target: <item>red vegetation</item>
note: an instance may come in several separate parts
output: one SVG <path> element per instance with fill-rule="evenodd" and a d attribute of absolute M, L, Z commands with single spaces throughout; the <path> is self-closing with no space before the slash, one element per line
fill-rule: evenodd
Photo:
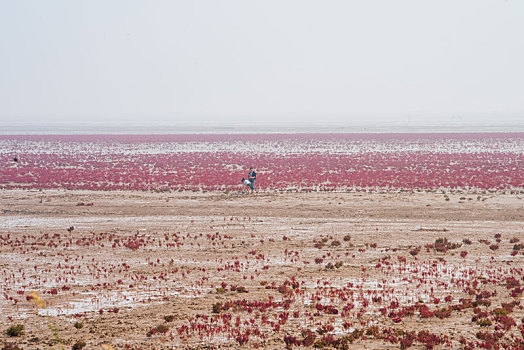
<path fill-rule="evenodd" d="M 524 135 L 519 133 L 495 134 L 287 134 L 240 135 L 0 135 L 0 145 L 5 144 L 12 152 L 0 153 L 0 163 L 9 164 L 14 153 L 24 154 L 23 161 L 10 166 L 0 167 L 0 188 L 50 189 L 56 188 L 100 190 L 214 190 L 239 189 L 239 180 L 245 172 L 245 164 L 255 164 L 260 174 L 257 184 L 257 188 L 273 190 L 294 188 L 304 190 L 367 189 L 371 188 L 412 190 L 445 188 L 450 189 L 470 188 L 496 190 L 519 188 L 523 186 L 523 154 L 513 151 L 515 144 Z M 78 202 L 78 206 L 92 206 L 93 203 Z"/>

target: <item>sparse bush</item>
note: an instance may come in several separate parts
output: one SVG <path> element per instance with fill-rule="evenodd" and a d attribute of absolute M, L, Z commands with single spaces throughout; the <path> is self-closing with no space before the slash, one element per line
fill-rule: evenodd
<path fill-rule="evenodd" d="M 164 316 L 164 318 L 165 322 L 172 322 L 175 318 L 175 316 L 173 315 L 168 315 Z"/>
<path fill-rule="evenodd" d="M 24 334 L 24 326 L 20 324 L 9 327 L 6 331 L 6 334 L 11 337 L 17 337 Z"/>
<path fill-rule="evenodd" d="M 83 327 L 83 323 L 81 322 L 77 322 L 79 321 L 75 322 L 74 327 L 78 329 L 84 328 Z"/>
<path fill-rule="evenodd" d="M 413 256 L 414 256 L 418 255 L 420 251 L 420 247 L 418 247 L 416 248 L 412 249 L 408 252 Z"/>
<path fill-rule="evenodd" d="M 3 350 L 22 350 L 22 348 L 18 347 L 19 346 L 13 343 L 6 343 L 2 349 Z"/>
<path fill-rule="evenodd" d="M 158 333 L 163 334 L 167 333 L 167 332 L 169 329 L 169 327 L 165 325 L 161 324 L 163 325 L 159 325 L 151 329 L 147 332 L 146 336 L 149 337 Z"/>
<path fill-rule="evenodd" d="M 334 240 L 331 242 L 331 246 L 333 247 L 337 247 L 341 245 L 341 244 L 338 240 Z"/>
<path fill-rule="evenodd" d="M 239 286 L 236 288 L 236 292 L 239 293 L 248 293 L 248 290 L 243 286 Z"/>
<path fill-rule="evenodd" d="M 505 316 L 509 314 L 511 312 L 505 308 L 496 308 L 492 311 L 492 315 L 493 314 L 500 317 L 501 316 Z"/>
<path fill-rule="evenodd" d="M 280 285 L 277 290 L 278 290 L 279 293 L 283 294 L 287 294 L 291 292 L 291 291 L 288 287 L 284 285 Z"/>
<path fill-rule="evenodd" d="M 447 238 L 438 238 L 433 245 L 429 245 L 426 247 L 431 248 L 433 248 L 435 251 L 440 252 L 446 252 L 449 250 L 456 249 L 460 247 L 460 244 L 456 243 L 453 243 L 449 242 Z"/>
<path fill-rule="evenodd" d="M 218 302 L 216 303 L 214 303 L 212 307 L 212 312 L 215 313 L 220 313 L 222 310 L 222 305 L 223 307 L 222 303 Z"/>
<path fill-rule="evenodd" d="M 78 341 L 72 346 L 72 350 L 79 350 L 83 349 L 86 345 L 87 344 L 83 341 Z"/>

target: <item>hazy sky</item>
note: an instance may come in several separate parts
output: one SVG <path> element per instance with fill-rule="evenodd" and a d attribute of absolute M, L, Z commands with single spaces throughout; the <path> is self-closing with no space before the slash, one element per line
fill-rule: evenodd
<path fill-rule="evenodd" d="M 524 0 L 407 0 L 229 1 L 157 1 L 106 0 L 100 1 L 0 0 L 0 123 L 89 122 L 243 122 L 336 121 L 353 122 L 365 120 L 448 120 L 453 117 L 474 118 L 497 118 L 514 121 L 524 121 Z"/>

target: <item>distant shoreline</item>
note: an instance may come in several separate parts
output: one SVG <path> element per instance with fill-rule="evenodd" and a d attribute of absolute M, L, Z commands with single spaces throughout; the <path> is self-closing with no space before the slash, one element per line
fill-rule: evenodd
<path fill-rule="evenodd" d="M 438 124 L 410 125 L 379 123 L 375 124 L 343 125 L 330 124 L 297 126 L 293 125 L 254 125 L 250 126 L 242 125 L 176 125 L 172 124 L 132 125 L 123 126 L 119 125 L 69 125 L 63 124 L 41 125 L 20 124 L 0 125 L 0 135 L 91 135 L 110 134 L 133 135 L 158 134 L 262 134 L 387 134 L 396 133 L 400 134 L 439 133 L 520 133 L 524 132 L 524 123 L 513 122 L 515 123 L 499 124 L 489 123 L 476 125 L 466 124 Z"/>
<path fill-rule="evenodd" d="M 342 140 L 352 142 L 374 141 L 378 142 L 396 140 L 408 141 L 433 140 L 459 140 L 502 139 L 524 139 L 524 132 L 510 132 L 504 131 L 498 132 L 490 131 L 466 132 L 456 131 L 454 132 L 352 132 L 293 132 L 223 133 L 76 133 L 60 134 L 56 133 L 14 134 L 0 134 L 0 141 L 23 141 L 46 142 L 92 142 L 115 143 L 197 143 L 230 142 L 255 142 L 260 140 L 281 142 L 287 140 L 313 141 L 320 140 L 337 142 Z"/>

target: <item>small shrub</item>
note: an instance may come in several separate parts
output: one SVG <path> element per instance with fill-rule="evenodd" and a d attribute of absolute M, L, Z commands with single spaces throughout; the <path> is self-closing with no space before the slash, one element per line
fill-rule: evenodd
<path fill-rule="evenodd" d="M 492 313 L 497 316 L 505 316 L 509 314 L 510 312 L 510 311 L 504 308 L 497 308 L 493 310 Z"/>
<path fill-rule="evenodd" d="M 83 341 L 78 341 L 72 346 L 72 350 L 80 350 L 86 346 L 86 343 Z"/>
<path fill-rule="evenodd" d="M 286 348 L 289 349 L 293 346 L 300 346 L 302 345 L 302 341 L 301 341 L 296 338 L 292 336 L 287 335 L 285 336 L 284 337 L 284 341 L 286 345 Z"/>
<path fill-rule="evenodd" d="M 482 327 L 488 327 L 492 325 L 492 321 L 488 319 L 480 319 L 476 321 L 477 324 Z"/>
<path fill-rule="evenodd" d="M 330 261 L 326 266 L 325 268 L 328 270 L 333 270 L 335 267 Z"/>
<path fill-rule="evenodd" d="M 169 329 L 169 327 L 164 325 L 159 325 L 151 329 L 147 332 L 146 336 L 149 337 L 158 333 L 165 334 Z"/>
<path fill-rule="evenodd" d="M 365 332 L 365 335 L 376 337 L 379 335 L 379 327 L 375 325 L 375 326 L 368 327 Z"/>
<path fill-rule="evenodd" d="M 20 324 L 9 327 L 6 331 L 6 334 L 11 337 L 17 337 L 24 334 L 24 326 Z"/>
<path fill-rule="evenodd" d="M 347 242 L 351 240 L 351 235 L 345 235 L 343 239 L 346 243 Z"/>
<path fill-rule="evenodd" d="M 222 303 L 218 302 L 214 304 L 213 304 L 212 308 L 212 312 L 215 313 L 220 313 L 222 310 L 222 305 L 223 307 Z"/>
<path fill-rule="evenodd" d="M 248 293 L 248 290 L 243 286 L 239 286 L 236 288 L 236 292 L 239 293 Z"/>
<path fill-rule="evenodd" d="M 81 322 L 77 322 L 79 321 L 75 322 L 74 327 L 78 329 L 84 328 L 83 327 L 83 323 Z"/>
<path fill-rule="evenodd" d="M 333 247 L 337 247 L 341 245 L 341 244 L 338 240 L 334 240 L 331 242 L 331 246 Z"/>
<path fill-rule="evenodd" d="M 451 312 L 452 310 L 448 308 L 444 308 L 446 309 L 439 309 L 434 312 L 434 315 L 439 318 L 442 319 L 447 318 L 451 316 Z"/>
<path fill-rule="evenodd" d="M 293 292 L 288 288 L 288 287 L 284 285 L 280 285 L 277 290 L 278 290 L 279 293 L 284 294 L 288 294 Z"/>
<path fill-rule="evenodd" d="M 452 249 L 456 249 L 460 247 L 460 244 L 452 243 L 447 240 L 447 238 L 438 238 L 432 246 L 435 251 L 440 252 L 447 252 L 447 251 Z"/>
<path fill-rule="evenodd" d="M 12 343 L 6 343 L 2 349 L 3 350 L 22 350 L 22 348 L 18 347 L 16 344 Z"/>
<path fill-rule="evenodd" d="M 316 336 L 316 334 L 312 331 L 308 329 L 302 331 L 302 338 L 303 336 L 302 344 L 307 347 L 311 346 L 314 344 Z"/>
<path fill-rule="evenodd" d="M 165 334 L 169 329 L 169 327 L 164 325 L 158 325 L 156 328 L 159 334 L 160 333 Z"/>
<path fill-rule="evenodd" d="M 173 315 L 166 315 L 168 316 L 164 316 L 165 323 L 166 322 L 172 322 L 175 318 L 175 316 Z"/>
<path fill-rule="evenodd" d="M 420 251 L 420 247 L 416 247 L 418 248 L 415 248 L 409 251 L 409 253 L 413 256 L 414 256 L 418 255 Z"/>

